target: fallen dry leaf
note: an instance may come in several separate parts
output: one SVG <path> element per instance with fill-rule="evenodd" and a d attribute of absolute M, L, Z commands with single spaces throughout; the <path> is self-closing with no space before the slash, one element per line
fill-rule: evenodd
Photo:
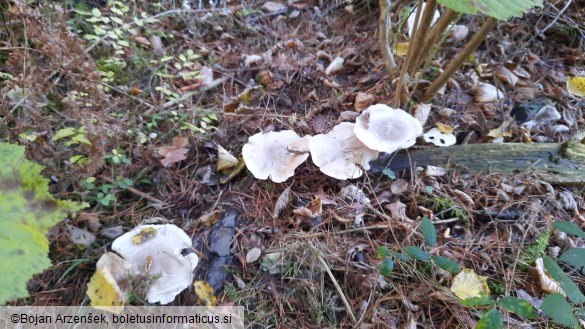
<path fill-rule="evenodd" d="M 495 138 L 511 137 L 512 133 L 511 126 L 513 122 L 513 120 L 506 120 L 497 128 L 491 130 L 488 134 L 488 136 Z"/>
<path fill-rule="evenodd" d="M 367 93 L 360 92 L 355 96 L 354 109 L 359 112 L 360 112 L 367 108 L 368 107 L 373 104 L 376 99 L 374 95 Z"/>
<path fill-rule="evenodd" d="M 171 146 L 163 146 L 158 148 L 157 151 L 163 158 L 161 162 L 163 166 L 167 167 L 174 163 L 179 162 L 186 159 L 186 154 L 189 150 L 185 147 L 188 146 L 188 140 L 184 137 L 178 136 L 173 138 Z"/>
<path fill-rule="evenodd" d="M 566 85 L 567 90 L 571 93 L 578 96 L 585 97 L 585 77 L 582 77 L 577 76 L 573 77 L 569 77 L 567 80 Z"/>
<path fill-rule="evenodd" d="M 309 218 L 314 218 L 318 216 L 321 216 L 322 212 L 322 208 L 321 199 L 317 198 L 311 202 L 304 207 L 296 208 L 298 209 L 293 210 L 293 214 L 294 213 L 301 216 Z"/>
<path fill-rule="evenodd" d="M 458 297 L 463 300 L 470 298 L 476 297 L 480 297 L 482 295 L 489 295 L 490 291 L 487 282 L 488 277 L 484 276 L 480 276 L 476 274 L 472 269 L 465 269 L 457 274 L 453 281 L 453 283 L 451 287 L 451 291 Z"/>
<path fill-rule="evenodd" d="M 285 208 L 286 208 L 288 204 L 291 200 L 292 199 L 291 192 L 291 186 L 289 186 L 281 193 L 275 205 L 275 207 L 273 213 L 273 219 L 277 219 Z"/>
<path fill-rule="evenodd" d="M 260 257 L 262 253 L 261 249 L 256 247 L 257 248 L 254 248 L 250 249 L 246 255 L 246 263 L 248 264 L 256 262 Z"/>

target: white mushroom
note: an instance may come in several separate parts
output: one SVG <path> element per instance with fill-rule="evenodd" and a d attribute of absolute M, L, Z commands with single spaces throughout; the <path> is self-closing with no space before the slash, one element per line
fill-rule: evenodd
<path fill-rule="evenodd" d="M 193 271 L 198 263 L 198 257 L 194 252 L 183 255 L 182 251 L 192 246 L 191 238 L 180 228 L 172 224 L 162 225 L 140 225 L 116 239 L 112 245 L 112 249 L 121 255 L 128 262 L 132 265 L 131 271 L 132 275 L 148 275 L 155 280 L 148 286 L 147 299 L 149 303 L 159 303 L 163 305 L 172 302 L 181 291 L 191 286 L 193 278 Z"/>
<path fill-rule="evenodd" d="M 309 142 L 309 148 L 313 162 L 319 167 L 322 172 L 331 177 L 339 179 L 358 178 L 363 174 L 362 168 L 366 170 L 369 169 L 369 162 L 378 158 L 378 152 L 370 149 L 356 138 L 354 131 L 354 123 L 342 122 L 333 128 L 329 133 L 314 136 Z"/>
<path fill-rule="evenodd" d="M 456 136 L 452 133 L 446 133 L 442 132 L 439 128 L 432 128 L 423 135 L 425 142 L 433 143 L 434 145 L 442 147 L 450 146 L 456 144 Z"/>
<path fill-rule="evenodd" d="M 363 111 L 361 115 L 357 117 L 354 129 L 355 134 L 359 140 L 369 148 L 375 150 L 382 152 L 391 153 L 401 149 L 407 148 L 415 144 L 416 138 L 422 134 L 422 125 L 418 120 L 406 112 L 400 109 L 395 109 L 383 104 L 376 104 Z"/>
<path fill-rule="evenodd" d="M 277 132 L 270 132 L 265 134 L 259 133 L 250 137 L 247 143 L 243 146 L 242 153 L 246 166 L 255 177 L 259 179 L 266 179 L 270 177 L 271 180 L 278 183 L 283 182 L 294 175 L 294 170 L 303 162 L 308 158 L 309 154 L 307 148 L 311 136 L 299 137 L 294 131 L 288 130 Z"/>

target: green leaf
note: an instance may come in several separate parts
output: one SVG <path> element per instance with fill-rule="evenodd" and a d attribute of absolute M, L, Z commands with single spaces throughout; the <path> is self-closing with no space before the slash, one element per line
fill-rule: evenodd
<path fill-rule="evenodd" d="M 481 306 L 493 304 L 494 300 L 488 295 L 484 294 L 483 292 L 480 296 L 476 297 L 467 298 L 461 301 L 462 306 Z"/>
<path fill-rule="evenodd" d="M 563 253 L 559 258 L 559 260 L 579 269 L 580 269 L 584 276 L 585 274 L 585 248 L 572 248 Z"/>
<path fill-rule="evenodd" d="M 405 246 L 407 247 L 403 247 L 403 251 L 410 257 L 416 260 L 425 261 L 430 261 L 430 257 L 428 253 L 427 253 L 423 250 L 417 247 L 413 246 Z"/>
<path fill-rule="evenodd" d="M 394 258 L 400 261 L 408 261 L 409 259 L 410 258 L 406 255 L 401 253 L 398 253 L 394 252 L 393 254 Z"/>
<path fill-rule="evenodd" d="M 384 169 L 382 173 L 392 180 L 395 180 L 397 177 L 395 173 L 391 169 L 388 168 Z"/>
<path fill-rule="evenodd" d="M 455 261 L 449 258 L 442 256 L 431 256 L 431 260 L 432 260 L 434 264 L 438 266 L 444 270 L 455 274 L 461 272 L 462 269 L 459 264 Z"/>
<path fill-rule="evenodd" d="M 392 255 L 392 251 L 389 248 L 385 247 L 377 247 L 376 250 L 376 257 L 377 259 L 381 259 L 385 257 L 388 257 Z"/>
<path fill-rule="evenodd" d="M 41 176 L 42 166 L 25 159 L 23 146 L 5 143 L 0 143 L 0 228 L 0 258 L 3 264 L 10 264 L 10 266 L 0 266 L 0 304 L 19 298 L 28 296 L 27 282 L 34 275 L 43 271 L 52 265 L 48 257 L 49 247 L 49 242 L 46 235 L 50 227 L 61 221 L 67 216 L 68 212 L 80 210 L 87 205 L 54 199 L 48 190 L 48 180 Z"/>
<path fill-rule="evenodd" d="M 93 8 L 91 12 L 91 15 L 95 17 L 100 17 L 102 15 L 101 11 L 97 8 Z"/>
<path fill-rule="evenodd" d="M 91 145 L 91 141 L 88 140 L 86 135 L 84 134 L 76 134 L 72 139 L 73 142 L 80 142 L 87 145 Z"/>
<path fill-rule="evenodd" d="M 475 329 L 496 329 L 503 328 L 504 324 L 503 323 L 503 318 L 501 313 L 496 308 L 492 308 L 482 316 L 482 317 L 477 323 Z"/>
<path fill-rule="evenodd" d="M 585 238 L 585 232 L 577 225 L 571 222 L 565 221 L 557 221 L 553 222 L 553 227 L 559 230 L 568 234 L 575 235 L 582 238 Z"/>
<path fill-rule="evenodd" d="M 169 61 L 173 59 L 175 57 L 173 56 L 164 56 L 164 57 L 160 59 L 160 63 L 168 62 Z"/>
<path fill-rule="evenodd" d="M 426 216 L 422 218 L 421 227 L 421 232 L 428 246 L 432 247 L 436 246 L 437 232 L 433 224 L 430 220 L 430 219 L 426 217 Z"/>
<path fill-rule="evenodd" d="M 560 283 L 561 287 L 567 296 L 573 303 L 577 305 L 585 302 L 585 296 L 581 292 L 578 287 L 570 278 L 559 266 L 553 259 L 545 255 L 543 258 L 543 263 L 545 268 L 548 273 L 552 278 Z"/>
<path fill-rule="evenodd" d="M 380 266 L 380 274 L 383 276 L 387 277 L 391 275 L 393 271 L 394 263 L 392 259 L 390 258 L 388 258 L 384 260 Z"/>
<path fill-rule="evenodd" d="M 76 134 L 76 129 L 72 127 L 67 127 L 69 128 L 64 128 L 57 131 L 53 136 L 51 140 L 54 141 L 56 141 L 64 138 L 69 137 L 75 134 Z"/>
<path fill-rule="evenodd" d="M 511 296 L 507 296 L 502 298 L 497 301 L 497 305 L 498 305 L 526 319 L 531 319 L 531 320 L 536 318 L 536 314 L 534 309 L 530 303 L 526 300 Z"/>
<path fill-rule="evenodd" d="M 579 328 L 579 324 L 577 318 L 573 314 L 573 308 L 571 304 L 566 301 L 565 297 L 560 294 L 549 294 L 543 301 L 540 308 L 544 313 L 554 320 L 566 326 L 574 328 Z"/>
<path fill-rule="evenodd" d="M 438 3 L 457 12 L 474 15 L 480 12 L 488 16 L 490 16 L 500 20 L 506 20 L 512 16 L 517 17 L 522 17 L 523 14 L 535 6 L 542 7 L 544 1 L 540 0 L 461 0 L 438 0 Z"/>

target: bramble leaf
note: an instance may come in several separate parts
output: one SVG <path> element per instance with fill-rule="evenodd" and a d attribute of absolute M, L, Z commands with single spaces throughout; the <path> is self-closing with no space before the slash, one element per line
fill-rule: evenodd
<path fill-rule="evenodd" d="M 444 270 L 455 274 L 459 273 L 462 269 L 459 264 L 455 261 L 449 258 L 442 256 L 431 256 L 431 260 L 432 260 L 434 264 L 438 266 Z"/>
<path fill-rule="evenodd" d="M 559 258 L 559 260 L 579 269 L 581 269 L 581 273 L 585 275 L 585 248 L 572 248 L 563 253 Z"/>
<path fill-rule="evenodd" d="M 553 223 L 553 227 L 560 231 L 561 231 L 568 234 L 575 235 L 582 238 L 585 238 L 585 232 L 577 225 L 571 222 L 565 221 L 554 221 Z"/>
<path fill-rule="evenodd" d="M 413 246 L 404 246 L 403 249 L 404 253 L 410 257 L 416 260 L 425 261 L 427 262 L 430 261 L 430 257 L 428 253 L 427 253 L 423 250 L 417 247 Z"/>
<path fill-rule="evenodd" d="M 534 7 L 543 7 L 543 0 L 516 0 L 512 1 L 508 0 L 438 0 L 438 3 L 457 12 L 474 15 L 480 12 L 488 16 L 490 16 L 500 20 L 506 20 L 511 17 L 522 17 L 523 14 Z"/>
<path fill-rule="evenodd" d="M 564 296 L 560 294 L 549 294 L 543 301 L 540 307 L 541 310 L 551 318 L 556 321 L 561 323 L 566 326 L 574 328 L 579 328 L 579 324 L 577 319 L 573 314 L 573 308 L 571 304 L 567 302 Z"/>
<path fill-rule="evenodd" d="M 380 266 L 380 274 L 383 276 L 387 277 L 391 275 L 393 271 L 394 263 L 392 259 L 390 258 L 388 258 L 384 260 Z"/>
<path fill-rule="evenodd" d="M 527 301 L 523 299 L 511 296 L 507 296 L 502 298 L 497 301 L 497 305 L 498 305 L 526 319 L 535 319 L 536 315 L 535 311 L 531 304 Z"/>
<path fill-rule="evenodd" d="M 545 255 L 543 258 L 543 263 L 546 270 L 551 277 L 555 280 L 560 283 L 561 287 L 567 296 L 574 304 L 578 305 L 585 302 L 585 296 L 579 289 L 579 288 L 563 270 L 559 266 L 553 259 Z"/>
<path fill-rule="evenodd" d="M 0 266 L 0 304 L 19 298 L 28 296 L 27 282 L 34 275 L 41 272 L 52 265 L 48 257 L 49 247 L 49 242 L 46 235 L 50 227 L 64 219 L 68 212 L 77 211 L 87 206 L 71 201 L 65 201 L 54 199 L 48 190 L 48 180 L 42 177 L 40 173 L 43 167 L 24 158 L 24 146 L 5 143 L 0 143 L 0 228 L 0 259 L 11 266 Z"/>
<path fill-rule="evenodd" d="M 475 329 L 496 329 L 504 327 L 502 314 L 495 308 L 494 308 L 487 311 L 477 323 Z"/>
<path fill-rule="evenodd" d="M 424 216 L 421 222 L 421 232 L 425 241 L 426 242 L 428 246 L 432 247 L 436 246 L 437 232 L 432 222 L 431 222 L 429 218 L 425 217 Z"/>

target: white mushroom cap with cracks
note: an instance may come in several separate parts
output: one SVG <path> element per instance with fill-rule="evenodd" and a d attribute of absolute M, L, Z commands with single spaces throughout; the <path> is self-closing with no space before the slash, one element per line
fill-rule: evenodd
<path fill-rule="evenodd" d="M 159 303 L 163 305 L 172 302 L 181 291 L 191 286 L 193 278 L 193 271 L 198 263 L 198 256 L 194 253 L 189 253 L 183 256 L 182 251 L 192 247 L 191 238 L 180 228 L 172 224 L 162 225 L 140 225 L 114 240 L 112 244 L 112 249 L 122 256 L 132 267 L 132 275 L 142 275 L 146 272 L 155 279 L 148 287 L 147 298 L 149 303 Z M 141 239 L 141 235 L 146 229 L 154 230 L 153 237 Z"/>
<path fill-rule="evenodd" d="M 293 176 L 296 168 L 309 157 L 308 146 L 311 136 L 300 137 L 293 131 L 289 130 L 279 131 L 280 132 L 259 133 L 250 137 L 247 143 L 243 146 L 242 155 L 247 168 L 258 179 L 266 179 L 270 178 L 273 182 L 280 183 Z"/>
<path fill-rule="evenodd" d="M 354 131 L 354 123 L 342 122 L 333 128 L 329 133 L 315 136 L 309 141 L 309 148 L 313 162 L 319 167 L 322 172 L 331 177 L 344 180 L 349 178 L 351 179 L 360 177 L 363 173 L 362 168 L 368 171 L 370 161 L 377 159 L 378 152 L 370 149 L 356 138 Z"/>
<path fill-rule="evenodd" d="M 354 129 L 355 134 L 359 140 L 369 148 L 375 150 L 382 152 L 391 153 L 414 145 L 418 136 L 422 135 L 423 131 L 421 123 L 415 118 L 403 110 L 399 109 L 395 109 L 383 104 L 377 104 L 369 107 L 357 117 Z"/>

